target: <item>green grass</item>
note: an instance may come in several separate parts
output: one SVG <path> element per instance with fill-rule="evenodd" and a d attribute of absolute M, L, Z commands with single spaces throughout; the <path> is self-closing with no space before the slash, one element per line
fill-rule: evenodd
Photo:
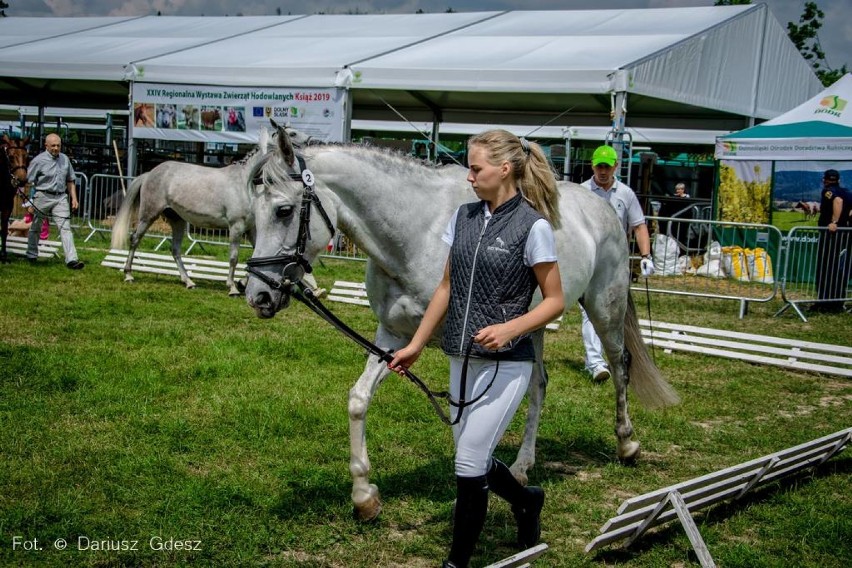
<path fill-rule="evenodd" d="M 784 235 L 791 229 L 795 227 L 817 227 L 817 218 L 815 217 L 809 219 L 800 211 L 772 211 L 772 224 L 778 228 Z"/>
<path fill-rule="evenodd" d="M 368 438 L 373 480 L 381 490 L 385 509 L 376 523 L 360 523 L 351 518 L 347 394 L 364 364 L 363 352 L 298 304 L 271 320 L 259 320 L 241 299 L 229 299 L 223 284 L 199 281 L 196 290 L 185 290 L 175 278 L 139 273 L 134 284 L 124 284 L 119 272 L 98 266 L 104 250 L 78 241 L 85 271 L 68 271 L 59 259 L 30 266 L 19 259 L 0 267 L 0 281 L 7 293 L 0 297 L 0 560 L 2 566 L 304 566 L 308 567 L 437 566 L 448 548 L 453 491 L 451 435 L 416 387 L 393 375 L 378 390 L 369 415 Z M 550 382 L 531 482 L 545 486 L 544 540 L 552 547 L 537 566 L 696 566 L 687 536 L 675 522 L 655 529 L 627 550 L 612 546 L 588 557 L 582 550 L 624 499 L 793 446 L 850 426 L 852 387 L 847 379 L 800 373 L 704 356 L 654 351 L 659 366 L 685 400 L 676 408 L 651 413 L 633 402 L 630 413 L 644 453 L 636 467 L 622 467 L 615 459 L 612 386 L 592 384 L 582 370 L 579 314 L 571 309 L 560 331 L 546 335 Z M 789 566 L 842 567 L 852 565 L 852 458 L 848 450 L 819 469 L 695 515 L 702 536 L 719 566 L 762 567 Z M 741 321 L 736 302 L 651 295 L 652 319 L 852 346 L 849 316 L 814 316 L 805 324 L 791 313 L 773 319 L 781 301 L 753 305 Z M 508 506 L 493 497 L 474 567 L 512 554 L 513 520 Z M 363 262 L 326 261 L 315 270 L 320 284 L 328 288 L 335 279 L 363 279 Z M 430 348 L 415 369 L 434 389 L 445 386 L 447 364 L 441 353 Z M 331 303 L 336 315 L 370 337 L 376 320 L 366 308 Z M 522 432 L 523 406 L 496 454 L 511 462 Z M 139 542 L 135 551 L 77 550 L 81 539 Z M 150 538 L 200 542 L 200 550 L 153 550 Z M 38 540 L 41 551 L 13 549 L 14 537 Z M 648 314 L 644 295 L 635 295 L 639 314 Z M 71 543 L 66 551 L 56 551 L 53 542 L 61 538 Z"/>

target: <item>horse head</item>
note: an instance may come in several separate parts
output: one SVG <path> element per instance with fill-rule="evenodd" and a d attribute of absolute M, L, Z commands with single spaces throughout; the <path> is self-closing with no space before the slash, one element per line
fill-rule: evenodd
<path fill-rule="evenodd" d="M 315 180 L 296 150 L 286 129 L 275 125 L 277 130 L 270 151 L 264 154 L 251 169 L 248 177 L 249 189 L 252 193 L 256 238 L 254 253 L 247 263 L 249 275 L 245 293 L 247 301 L 259 317 L 271 318 L 280 310 L 288 306 L 291 295 L 296 291 L 305 272 L 310 272 L 312 263 L 334 235 L 337 211 L 326 207 L 315 192 Z"/>
<path fill-rule="evenodd" d="M 27 180 L 28 152 L 27 147 L 29 141 L 29 137 L 21 139 L 10 139 L 7 135 L 3 135 L 3 141 L 5 145 L 5 150 L 9 163 L 9 172 L 11 176 L 13 186 L 17 187 L 21 187 L 25 185 Z"/>

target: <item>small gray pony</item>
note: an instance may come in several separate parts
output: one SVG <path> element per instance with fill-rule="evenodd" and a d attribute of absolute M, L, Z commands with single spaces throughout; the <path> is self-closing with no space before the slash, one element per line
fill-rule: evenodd
<path fill-rule="evenodd" d="M 232 297 L 242 294 L 234 279 L 241 239 L 245 233 L 254 242 L 253 226 L 252 193 L 247 189 L 248 175 L 268 149 L 270 137 L 266 129 L 261 129 L 259 146 L 242 160 L 222 168 L 215 168 L 173 161 L 167 161 L 135 178 L 130 185 L 116 218 L 112 233 L 112 248 L 125 248 L 131 219 L 139 219 L 130 239 L 130 248 L 124 268 L 125 281 L 133 281 L 132 265 L 135 252 L 141 240 L 153 222 L 162 214 L 168 221 L 172 229 L 171 252 L 180 273 L 180 279 L 188 289 L 195 287 L 185 268 L 181 257 L 182 243 L 188 224 L 209 229 L 227 229 L 229 233 L 229 269 L 226 284 Z"/>

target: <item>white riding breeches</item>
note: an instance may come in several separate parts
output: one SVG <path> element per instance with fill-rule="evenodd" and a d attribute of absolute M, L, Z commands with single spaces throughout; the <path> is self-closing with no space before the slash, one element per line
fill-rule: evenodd
<path fill-rule="evenodd" d="M 473 477 L 485 475 L 489 468 L 492 454 L 509 425 L 527 390 L 533 367 L 533 361 L 505 361 L 499 361 L 499 369 L 491 387 L 480 400 L 464 409 L 461 421 L 452 427 L 456 447 L 455 464 L 455 474 L 461 477 Z M 485 390 L 490 382 L 498 365 L 498 361 L 478 358 L 469 358 L 465 400 L 473 400 Z M 462 370 L 465 360 L 461 357 L 450 357 L 450 392 L 455 399 L 459 397 Z M 454 408 L 452 414 L 453 420 L 458 414 L 458 409 Z"/>
<path fill-rule="evenodd" d="M 579 305 L 582 316 L 582 335 L 585 351 L 585 366 L 588 371 L 594 372 L 596 368 L 606 364 L 603 354 L 602 344 L 584 308 Z"/>

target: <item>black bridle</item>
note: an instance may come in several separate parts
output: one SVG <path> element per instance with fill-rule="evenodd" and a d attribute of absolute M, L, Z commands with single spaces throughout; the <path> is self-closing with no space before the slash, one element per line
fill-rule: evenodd
<path fill-rule="evenodd" d="M 390 363 L 393 359 L 392 351 L 383 350 L 354 330 L 332 313 L 302 281 L 304 274 L 312 272 L 312 267 L 305 254 L 310 235 L 310 222 L 312 206 L 316 206 L 331 234 L 335 234 L 335 228 L 314 189 L 314 177 L 301 156 L 296 156 L 301 171 L 288 174 L 290 180 L 303 182 L 303 192 L 300 211 L 298 234 L 295 253 L 250 258 L 247 262 L 247 272 L 258 278 L 271 288 L 298 300 L 353 341 L 385 363 Z M 402 369 L 402 374 L 424 392 L 441 420 L 452 427 L 460 421 L 465 408 L 476 403 L 489 391 L 497 375 L 499 364 L 486 388 L 476 397 L 468 401 L 464 398 L 466 389 L 468 362 L 474 342 L 472 336 L 467 344 L 460 384 L 460 399 L 454 400 L 448 391 L 433 391 L 418 377 L 408 369 Z M 275 279 L 260 271 L 257 267 L 282 266 L 279 279 Z M 452 421 L 437 400 L 444 399 L 450 406 L 458 408 L 456 418 Z M 263 185 L 263 179 L 259 176 L 252 182 L 256 185 Z"/>
<path fill-rule="evenodd" d="M 335 228 L 314 189 L 314 178 L 312 172 L 306 168 L 304 160 L 301 156 L 297 156 L 300 172 L 290 173 L 289 178 L 294 181 L 301 181 L 303 185 L 303 192 L 300 211 L 298 235 L 294 254 L 279 254 L 262 257 L 253 257 L 247 261 L 247 271 L 272 288 L 286 294 L 292 294 L 294 285 L 301 283 L 304 274 L 312 272 L 311 264 L 305 256 L 308 242 L 311 238 L 310 229 L 311 210 L 314 205 L 322 217 L 329 232 L 333 236 L 335 232 Z M 276 280 L 268 276 L 256 267 L 282 265 L 281 278 Z M 263 179 L 256 179 L 252 181 L 256 185 L 263 185 Z"/>

